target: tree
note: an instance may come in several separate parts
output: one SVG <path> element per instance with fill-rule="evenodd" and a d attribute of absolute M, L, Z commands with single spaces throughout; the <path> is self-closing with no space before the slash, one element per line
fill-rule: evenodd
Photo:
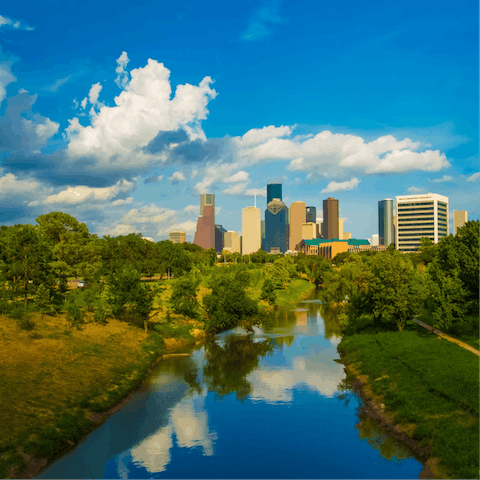
<path fill-rule="evenodd" d="M 262 285 L 262 288 L 260 298 L 264 300 L 267 300 L 270 305 L 274 305 L 276 300 L 276 294 L 274 285 L 270 277 L 267 277 L 264 281 Z"/>
<path fill-rule="evenodd" d="M 38 308 L 40 308 L 42 319 L 45 311 L 51 306 L 51 300 L 50 291 L 42 284 L 40 284 L 34 297 L 34 301 Z"/>
<path fill-rule="evenodd" d="M 197 318 L 198 314 L 199 304 L 197 298 L 197 293 L 200 281 L 199 278 L 185 276 L 178 278 L 173 286 L 170 303 L 175 313 L 187 316 L 191 318 Z"/>
<path fill-rule="evenodd" d="M 426 290 L 422 285 L 421 274 L 413 266 L 410 260 L 403 254 L 399 252 L 388 253 L 371 257 L 357 275 L 355 282 L 358 287 L 356 291 L 352 292 L 352 298 L 349 298 L 349 314 L 355 317 L 365 314 L 372 315 L 376 326 L 380 328 L 382 324 L 394 323 L 400 331 L 404 328 L 408 320 L 410 320 L 417 314 L 422 302 L 426 295 Z"/>

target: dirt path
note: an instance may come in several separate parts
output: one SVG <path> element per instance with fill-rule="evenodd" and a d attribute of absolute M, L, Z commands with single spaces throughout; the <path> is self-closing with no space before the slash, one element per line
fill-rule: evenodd
<path fill-rule="evenodd" d="M 434 333 L 447 340 L 458 345 L 463 348 L 477 355 L 478 356 L 480 356 L 480 352 L 474 348 L 467 344 L 448 335 L 436 329 L 425 323 L 420 321 L 415 318 L 414 321 L 418 324 L 427 329 L 434 332 Z"/>

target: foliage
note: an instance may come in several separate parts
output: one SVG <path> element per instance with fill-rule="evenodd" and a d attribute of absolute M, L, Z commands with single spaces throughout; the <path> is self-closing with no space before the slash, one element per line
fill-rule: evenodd
<path fill-rule="evenodd" d="M 235 327 L 242 319 L 255 316 L 258 312 L 258 308 L 257 303 L 250 298 L 246 293 L 246 289 L 249 283 L 249 275 L 247 270 L 240 265 L 236 268 L 230 269 L 217 268 L 212 275 L 209 285 L 213 291 L 203 297 L 203 307 L 207 316 L 207 320 L 205 326 L 205 330 L 209 333 L 213 333 Z"/>
<path fill-rule="evenodd" d="M 40 310 L 43 318 L 44 313 L 52 304 L 51 299 L 50 292 L 42 283 L 38 288 L 36 293 L 33 298 L 35 303 Z"/>
<path fill-rule="evenodd" d="M 175 313 L 187 316 L 191 318 L 197 318 L 198 314 L 199 304 L 197 298 L 197 293 L 200 281 L 200 278 L 185 276 L 178 279 L 173 286 L 172 293 L 170 299 L 170 303 Z"/>
<path fill-rule="evenodd" d="M 260 298 L 264 300 L 267 300 L 270 305 L 275 305 L 276 295 L 275 291 L 275 287 L 270 277 L 267 277 L 264 281 L 262 285 L 262 288 Z"/>
<path fill-rule="evenodd" d="M 294 260 L 289 256 L 286 257 L 278 258 L 273 263 L 271 274 L 271 278 L 274 285 L 276 289 L 282 289 L 287 288 L 288 284 L 290 283 L 291 279 L 297 276 L 296 267 L 295 269 Z"/>
<path fill-rule="evenodd" d="M 84 322 L 85 318 L 85 314 L 84 310 L 80 308 L 77 304 L 72 301 L 68 301 L 66 305 L 67 316 L 67 320 L 72 328 L 74 326 L 79 330 Z"/>

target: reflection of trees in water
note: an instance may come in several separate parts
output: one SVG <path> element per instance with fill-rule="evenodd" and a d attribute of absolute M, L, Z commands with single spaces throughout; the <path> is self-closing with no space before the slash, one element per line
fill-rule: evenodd
<path fill-rule="evenodd" d="M 320 313 L 324 320 L 325 330 L 325 338 L 329 339 L 334 335 L 341 338 L 341 328 L 340 324 L 338 320 L 338 316 L 340 313 L 340 308 L 332 306 L 332 304 L 318 304 Z"/>
<path fill-rule="evenodd" d="M 358 431 L 358 435 L 361 440 L 365 440 L 374 448 L 380 452 L 381 456 L 390 461 L 394 460 L 399 463 L 402 460 L 408 459 L 412 456 L 406 448 L 396 442 L 394 438 L 386 434 L 380 426 L 378 422 L 367 415 L 362 411 L 359 416 L 359 422 L 354 426 Z"/>
<path fill-rule="evenodd" d="M 286 336 L 280 337 L 275 337 L 273 340 L 275 348 L 282 347 L 283 345 L 290 346 L 291 346 L 294 341 L 295 337 L 294 335 L 290 335 Z"/>
<path fill-rule="evenodd" d="M 206 342 L 206 365 L 203 371 L 205 381 L 209 389 L 222 396 L 235 392 L 237 399 L 244 400 L 252 391 L 252 385 L 246 379 L 247 375 L 253 371 L 259 365 L 259 358 L 272 353 L 274 348 L 270 339 L 260 342 L 254 342 L 252 336 L 244 336 L 242 337 L 230 336 L 225 339 L 224 345 L 218 345 L 212 340 Z"/>

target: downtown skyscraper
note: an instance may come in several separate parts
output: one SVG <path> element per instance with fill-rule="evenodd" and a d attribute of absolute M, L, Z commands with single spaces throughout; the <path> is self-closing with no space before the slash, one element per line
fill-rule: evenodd
<path fill-rule="evenodd" d="M 379 245 L 384 245 L 389 246 L 390 244 L 395 242 L 394 236 L 393 215 L 393 199 L 388 198 L 378 202 L 378 223 Z"/>
<path fill-rule="evenodd" d="M 215 248 L 215 195 L 211 194 L 201 194 L 200 199 L 200 215 L 198 218 L 196 230 L 193 243 L 205 249 Z"/>

